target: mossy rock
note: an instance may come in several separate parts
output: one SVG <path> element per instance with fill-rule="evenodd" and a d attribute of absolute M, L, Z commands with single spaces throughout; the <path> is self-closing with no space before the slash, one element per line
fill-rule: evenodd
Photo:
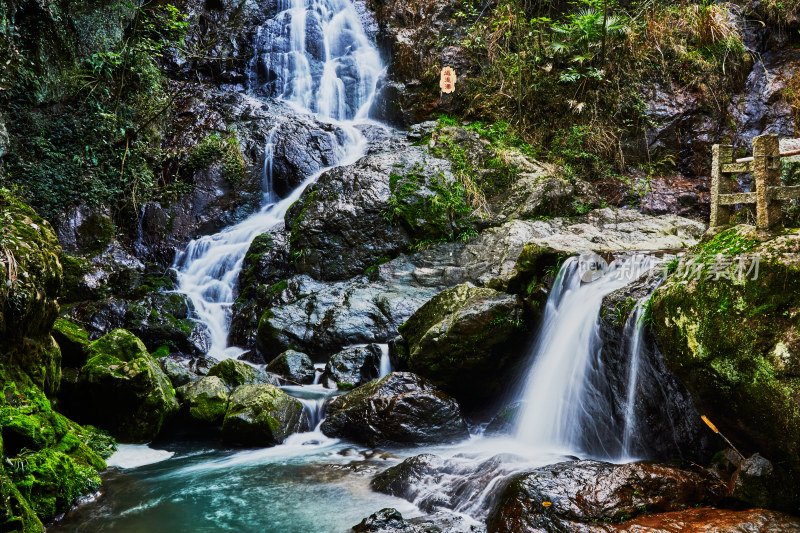
<path fill-rule="evenodd" d="M 40 533 L 44 531 L 44 526 L 28 502 L 22 495 L 11 480 L 0 470 L 0 531 L 26 533 Z"/>
<path fill-rule="evenodd" d="M 77 383 L 74 403 L 70 406 L 72 411 L 79 419 L 109 430 L 115 437 L 126 442 L 147 442 L 157 435 L 165 421 L 179 409 L 171 383 L 144 345 L 136 336 L 126 330 L 118 329 L 93 342 L 89 349 L 90 358 L 82 370 Z"/>
<path fill-rule="evenodd" d="M 76 502 L 79 497 L 96 490 L 99 486 L 98 472 L 106 468 L 105 460 L 115 449 L 116 445 L 109 436 L 90 426 L 82 427 L 54 411 L 47 397 L 25 376 L 13 376 L 6 372 L 6 367 L 0 367 L 3 380 L 3 393 L 0 397 L 0 429 L 2 437 L 2 453 L 5 459 L 5 473 L 16 485 L 25 501 L 41 520 L 46 521 L 65 511 Z M 5 508 L 17 508 L 11 514 L 24 517 L 25 510 L 4 487 Z"/>
<path fill-rule="evenodd" d="M 222 422 L 227 409 L 229 394 L 228 389 L 222 380 L 216 376 L 210 376 L 190 383 L 177 389 L 177 394 L 191 418 L 203 422 L 214 424 Z"/>
<path fill-rule="evenodd" d="M 774 494 L 771 506 L 796 513 L 800 502 L 800 455 L 797 448 L 800 437 L 800 308 L 796 295 L 800 293 L 800 236 L 795 230 L 762 242 L 752 227 L 742 226 L 732 228 L 699 245 L 689 254 L 708 269 L 715 262 L 717 254 L 734 259 L 741 254 L 761 255 L 758 280 L 751 275 L 729 279 L 709 279 L 707 269 L 698 281 L 681 279 L 681 266 L 654 295 L 647 316 L 653 326 L 669 369 L 686 385 L 699 409 L 705 414 L 745 453 L 759 452 L 775 464 L 777 473 L 785 476 L 783 489 Z"/>
<path fill-rule="evenodd" d="M 130 303 L 125 318 L 126 328 L 142 340 L 148 349 L 155 350 L 165 344 L 170 344 L 187 353 L 191 353 L 196 350 L 190 339 L 195 327 L 194 321 L 189 318 L 190 305 L 187 299 L 182 295 L 174 293 L 154 293 L 140 300 Z"/>
<path fill-rule="evenodd" d="M 79 325 L 70 320 L 60 318 L 55 321 L 52 333 L 54 339 L 61 349 L 62 365 L 75 368 L 81 368 L 86 362 L 88 358 L 89 346 L 91 343 L 88 332 Z"/>
<path fill-rule="evenodd" d="M 61 287 L 63 274 L 59 259 L 60 247 L 52 227 L 31 209 L 3 188 L 0 192 L 0 215 L 3 234 L 0 244 L 5 258 L 0 264 L 0 279 L 3 287 L 0 293 L 0 361 L 11 361 L 30 375 L 36 385 L 49 394 L 55 393 L 59 385 L 60 352 L 50 336 L 50 331 L 59 311 L 57 300 Z"/>
<path fill-rule="evenodd" d="M 242 445 L 271 446 L 281 444 L 290 434 L 307 429 L 303 413 L 303 407 L 300 401 L 288 395 L 275 386 L 267 384 L 255 384 L 238 387 L 231 396 L 223 424 L 223 436 L 226 441 Z"/>
<path fill-rule="evenodd" d="M 527 335 L 523 306 L 517 297 L 485 288 L 478 288 L 467 283 L 440 293 L 424 305 L 399 328 L 407 347 L 407 352 L 400 350 L 397 354 L 406 354 L 404 364 L 413 372 L 429 379 L 467 407 L 478 405 L 497 396 L 503 389 L 503 384 L 512 362 L 522 355 Z"/>
<path fill-rule="evenodd" d="M 233 359 L 227 359 L 218 363 L 209 369 L 207 376 L 218 376 L 224 383 L 230 387 L 235 387 L 247 384 L 270 383 L 277 384 L 277 382 L 273 377 L 266 373 L 257 369 L 250 365 L 242 361 Z"/>

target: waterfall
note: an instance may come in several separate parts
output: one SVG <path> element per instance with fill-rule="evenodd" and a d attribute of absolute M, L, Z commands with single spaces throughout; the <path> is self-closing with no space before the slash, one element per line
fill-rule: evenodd
<path fill-rule="evenodd" d="M 387 375 L 392 372 L 391 363 L 389 353 L 389 348 L 388 344 L 380 344 L 381 356 L 379 367 L 379 377 L 381 378 Z"/>
<path fill-rule="evenodd" d="M 641 361 L 643 356 L 644 316 L 645 304 L 650 299 L 648 298 L 638 301 L 633 311 L 626 322 L 623 338 L 627 340 L 627 353 L 629 360 L 626 401 L 624 411 L 624 428 L 622 441 L 621 460 L 629 459 L 633 457 L 632 441 L 636 427 L 636 413 L 635 404 Z"/>
<path fill-rule="evenodd" d="M 342 121 L 365 118 L 373 100 L 377 81 L 384 69 L 378 53 L 366 34 L 353 4 L 346 0 L 279 0 L 278 5 L 279 13 L 259 30 L 256 40 L 257 53 L 250 64 L 250 84 L 258 93 L 280 98 L 297 106 L 325 118 Z"/>
<path fill-rule="evenodd" d="M 603 366 L 599 356 L 602 345 L 599 337 L 600 315 L 603 297 L 630 284 L 653 266 L 653 258 L 642 255 L 618 258 L 602 273 L 589 271 L 596 262 L 591 256 L 574 257 L 565 262 L 558 275 L 547 303 L 540 332 L 529 356 L 531 364 L 521 395 L 523 401 L 517 427 L 517 438 L 527 446 L 543 452 L 574 454 L 587 454 L 615 459 L 621 452 L 600 435 L 615 425 L 612 402 L 605 400 L 614 393 L 608 390 L 603 375 Z M 587 449 L 586 442 L 600 442 L 603 449 Z M 631 369 L 633 380 L 637 370 Z"/>
<path fill-rule="evenodd" d="M 377 48 L 369 40 L 352 3 L 346 0 L 279 0 L 279 14 L 258 29 L 256 41 L 257 54 L 250 63 L 249 79 L 252 92 L 279 98 L 291 104 L 301 113 L 315 114 L 318 119 L 333 123 L 344 133 L 344 141 L 329 133 L 337 149 L 338 165 L 354 163 L 365 151 L 366 141 L 355 126 L 357 120 L 365 120 L 374 97 L 376 84 L 383 68 Z M 271 129 L 266 139 L 263 170 L 264 206 L 249 218 L 216 234 L 198 238 L 177 254 L 173 266 L 178 274 L 178 292 L 185 294 L 194 305 L 194 318 L 208 326 L 210 337 L 209 356 L 219 359 L 239 357 L 243 350 L 228 345 L 231 312 L 239 272 L 250 244 L 256 236 L 282 224 L 287 210 L 301 195 L 305 187 L 326 170 L 309 177 L 286 198 L 278 201 L 272 189 L 272 162 L 281 127 L 280 122 Z"/>

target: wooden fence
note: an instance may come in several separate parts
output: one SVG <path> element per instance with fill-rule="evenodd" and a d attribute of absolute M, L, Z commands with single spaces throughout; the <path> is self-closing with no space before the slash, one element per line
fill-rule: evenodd
<path fill-rule="evenodd" d="M 779 229 L 782 225 L 782 217 L 781 200 L 800 199 L 800 186 L 785 186 L 781 184 L 781 158 L 800 154 L 800 150 L 781 153 L 778 135 L 763 135 L 753 139 L 753 156 L 733 161 L 733 147 L 729 145 L 713 145 L 710 227 L 730 224 L 731 206 L 739 204 L 756 204 L 756 220 L 758 228 L 772 230 Z M 744 193 L 731 193 L 736 175 L 740 173 L 753 173 L 756 192 Z"/>

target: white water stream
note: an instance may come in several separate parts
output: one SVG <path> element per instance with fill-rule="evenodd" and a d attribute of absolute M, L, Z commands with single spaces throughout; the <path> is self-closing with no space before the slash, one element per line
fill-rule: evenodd
<path fill-rule="evenodd" d="M 560 271 L 548 300 L 540 333 L 530 356 L 531 363 L 521 396 L 523 404 L 516 437 L 532 449 L 544 452 L 583 455 L 591 455 L 596 451 L 583 449 L 585 433 L 592 424 L 586 424 L 588 412 L 596 412 L 597 406 L 587 404 L 593 396 L 589 394 L 590 380 L 588 375 L 602 347 L 599 335 L 601 305 L 605 296 L 628 285 L 651 268 L 653 260 L 651 256 L 635 255 L 612 262 L 603 275 L 591 283 L 582 282 L 589 264 L 586 258 L 574 257 L 569 259 Z M 593 419 L 592 423 L 604 423 Z"/>
<path fill-rule="evenodd" d="M 352 164 L 364 153 L 366 141 L 354 125 L 365 121 L 374 97 L 377 80 L 383 69 L 378 51 L 368 38 L 351 2 L 343 0 L 281 0 L 278 5 L 282 11 L 259 30 L 258 43 L 259 52 L 252 63 L 255 67 L 260 62 L 276 75 L 276 95 L 304 113 L 315 114 L 318 119 L 333 123 L 345 133 L 345 141 L 339 142 L 334 134 L 330 134 L 334 144 L 338 144 L 337 159 L 339 165 Z M 286 198 L 276 201 L 272 188 L 272 159 L 280 128 L 280 122 L 269 133 L 265 147 L 264 168 L 264 205 L 256 214 L 236 225 L 225 229 L 219 233 L 194 240 L 182 251 L 177 254 L 173 265 L 178 273 L 178 292 L 185 294 L 194 305 L 194 318 L 207 326 L 210 334 L 209 356 L 218 359 L 237 358 L 243 350 L 228 345 L 231 309 L 235 296 L 236 282 L 249 246 L 256 236 L 282 224 L 287 210 L 300 196 L 307 185 L 315 180 L 323 171 L 307 179 Z"/>

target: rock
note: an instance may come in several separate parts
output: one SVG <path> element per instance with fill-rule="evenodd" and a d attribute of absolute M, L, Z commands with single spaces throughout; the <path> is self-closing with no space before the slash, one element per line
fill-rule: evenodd
<path fill-rule="evenodd" d="M 797 443 L 800 439 L 800 389 L 796 377 L 800 371 L 800 336 L 794 316 L 795 300 L 792 295 L 800 288 L 797 266 L 800 262 L 800 236 L 793 232 L 769 238 L 761 236 L 750 226 L 738 226 L 723 231 L 691 250 L 689 257 L 710 266 L 720 253 L 732 261 L 733 269 L 739 264 L 738 257 L 743 257 L 745 271 L 741 277 L 708 279 L 705 273 L 700 280 L 681 279 L 681 267 L 654 293 L 650 307 L 653 324 L 667 367 L 689 391 L 694 401 L 725 435 L 732 437 L 738 449 L 745 453 L 757 451 L 772 462 L 783 489 L 771 495 L 769 507 L 792 512 L 800 502 L 800 459 L 797 453 Z M 744 276 L 760 253 L 758 280 L 753 280 L 754 272 Z"/>
<path fill-rule="evenodd" d="M 176 389 L 194 381 L 200 380 L 200 376 L 190 370 L 184 365 L 179 363 L 174 359 L 170 357 L 159 358 L 160 367 L 170 380 L 172 384 Z"/>
<path fill-rule="evenodd" d="M 87 360 L 90 342 L 88 332 L 79 325 L 69 320 L 63 319 L 57 319 L 54 323 L 52 332 L 52 336 L 59 346 L 61 353 L 63 366 L 79 368 L 83 366 Z"/>
<path fill-rule="evenodd" d="M 194 332 L 201 327 L 188 317 L 192 309 L 191 302 L 182 295 L 175 293 L 154 293 L 138 301 L 129 303 L 125 317 L 125 327 L 142 340 L 147 348 L 152 351 L 163 345 L 174 345 L 183 353 L 193 355 L 203 353 L 194 341 L 200 334 Z"/>
<path fill-rule="evenodd" d="M 696 473 L 656 464 L 638 463 L 619 465 L 586 460 L 549 465 L 518 476 L 508 484 L 487 522 L 489 533 L 509 532 L 520 533 L 550 531 L 580 531 L 587 521 L 626 520 L 643 512 L 652 513 L 675 511 L 702 503 L 712 503 L 720 497 L 712 479 Z"/>
<path fill-rule="evenodd" d="M 316 371 L 310 358 L 305 354 L 292 350 L 288 350 L 278 356 L 269 363 L 266 368 L 267 371 L 281 376 L 299 384 L 308 384 L 313 383 Z"/>
<path fill-rule="evenodd" d="M 282 443 L 289 434 L 306 430 L 303 414 L 303 407 L 300 401 L 289 396 L 273 385 L 265 384 L 255 384 L 251 385 L 243 385 L 235 389 L 229 400 L 228 408 L 223 421 L 223 437 L 226 441 L 242 445 L 261 446 L 274 446 Z"/>
<path fill-rule="evenodd" d="M 271 375 L 242 361 L 231 359 L 227 359 L 218 363 L 209 369 L 207 373 L 208 376 L 218 376 L 228 386 L 234 388 L 241 385 L 258 384 L 268 384 L 279 385 L 277 377 Z"/>
<path fill-rule="evenodd" d="M 0 264 L 0 278 L 6 286 L 0 297 L 0 363 L 11 362 L 29 376 L 35 385 L 48 394 L 54 394 L 59 387 L 61 354 L 58 346 L 49 334 L 60 309 L 57 302 L 63 274 L 59 259 L 60 247 L 52 227 L 31 209 L 7 191 L 0 191 L 0 210 L 3 214 L 3 242 L 5 258 Z M 8 266 L 11 261 L 14 266 L 11 271 Z"/>
<path fill-rule="evenodd" d="M 103 251 L 110 245 L 116 234 L 116 229 L 109 209 L 101 207 L 92 207 L 84 205 L 80 205 L 67 210 L 55 223 L 56 233 L 63 250 L 71 254 L 91 257 Z"/>
<path fill-rule="evenodd" d="M 243 261 L 243 265 L 238 277 L 239 294 L 233 306 L 230 333 L 230 341 L 236 345 L 253 349 L 256 343 L 256 334 L 261 311 L 269 305 L 271 299 L 278 293 L 286 288 L 286 281 L 294 272 L 290 259 L 288 247 L 288 235 L 283 231 L 275 231 L 260 235 L 253 240 Z M 250 362 L 267 363 L 262 358 Z"/>
<path fill-rule="evenodd" d="M 716 448 L 711 434 L 701 419 L 690 394 L 668 369 L 645 317 L 646 308 L 633 315 L 638 302 L 647 298 L 661 281 L 646 274 L 642 278 L 604 298 L 600 314 L 600 337 L 602 344 L 599 356 L 597 380 L 604 385 L 593 389 L 618 391 L 616 395 L 595 394 L 587 403 L 583 450 L 596 450 L 623 449 L 630 383 L 631 356 L 632 344 L 638 342 L 636 389 L 632 420 L 635 425 L 628 430 L 627 453 L 634 457 L 647 457 L 654 460 L 668 461 L 677 458 L 702 464 L 706 463 Z"/>
<path fill-rule="evenodd" d="M 68 408 L 77 418 L 107 429 L 119 439 L 126 442 L 147 442 L 157 435 L 163 425 L 178 409 L 172 386 L 154 358 L 148 353 L 143 343 L 127 330 L 116 330 L 92 343 L 89 348 L 89 359 L 80 372 L 74 400 Z"/>
<path fill-rule="evenodd" d="M 485 430 L 485 434 L 489 435 L 504 434 L 512 434 L 516 428 L 518 419 L 523 403 L 521 402 L 515 402 L 505 407 L 490 421 Z"/>
<path fill-rule="evenodd" d="M 484 526 L 464 516 L 447 513 L 442 513 L 406 520 L 402 516 L 395 508 L 385 508 L 367 517 L 359 524 L 353 527 L 353 531 L 357 533 L 427 533 L 436 532 L 459 533 L 485 533 Z"/>
<path fill-rule="evenodd" d="M 314 278 L 327 281 L 347 279 L 362 273 L 370 267 L 409 248 L 413 239 L 438 239 L 450 234 L 458 235 L 458 220 L 450 220 L 451 213 L 441 213 L 430 206 L 426 199 L 436 196 L 454 180 L 448 161 L 434 157 L 419 147 L 409 147 L 401 151 L 364 157 L 354 164 L 330 170 L 321 175 L 317 182 L 307 189 L 286 215 L 286 223 L 291 232 L 289 243 L 292 255 L 298 258 L 295 263 L 297 270 Z"/>
<path fill-rule="evenodd" d="M 444 290 L 466 282 L 521 294 L 535 317 L 534 301 L 544 302 L 548 277 L 560 254 L 570 254 L 589 249 L 600 251 L 674 249 L 695 244 L 705 230 L 702 224 L 675 216 L 649 217 L 632 210 L 599 210 L 577 219 L 558 219 L 535 221 L 513 221 L 485 230 L 477 237 L 465 243 L 445 243 L 374 266 L 366 275 L 346 281 L 322 283 L 304 275 L 297 275 L 277 284 L 260 312 L 253 308 L 248 319 L 259 315 L 257 341 L 258 361 L 268 361 L 290 348 L 306 353 L 316 362 L 325 362 L 333 354 L 354 344 L 387 343 L 399 334 L 398 327 L 432 297 Z M 527 246 L 530 253 L 521 257 Z"/>
<path fill-rule="evenodd" d="M 422 454 L 405 460 L 399 464 L 386 470 L 373 478 L 371 488 L 375 491 L 404 499 L 412 503 L 421 510 L 429 513 L 444 509 L 455 510 L 463 510 L 466 503 L 470 502 L 470 514 L 481 519 L 494 504 L 500 494 L 499 490 L 487 490 L 487 487 L 503 487 L 507 476 L 529 467 L 522 458 L 504 454 L 481 460 L 462 454 L 446 459 L 430 454 Z"/>
<path fill-rule="evenodd" d="M 327 364 L 321 381 L 328 388 L 340 388 L 346 390 L 365 384 L 379 377 L 379 369 L 382 352 L 380 345 L 376 344 L 368 344 L 370 345 L 350 347 L 332 356 Z"/>
<path fill-rule="evenodd" d="M 138 256 L 165 266 L 172 265 L 176 250 L 183 249 L 189 241 L 201 235 L 212 234 L 245 218 L 262 205 L 265 162 L 265 147 L 271 139 L 273 144 L 272 181 L 276 194 L 283 196 L 321 168 L 334 164 L 339 157 L 334 141 L 345 135 L 340 128 L 297 112 L 287 104 L 254 97 L 242 91 L 223 91 L 200 83 L 187 81 L 174 83 L 180 94 L 175 103 L 178 115 L 164 144 L 172 153 L 185 154 L 177 160 L 170 160 L 166 172 L 172 176 L 180 171 L 183 175 L 175 177 L 193 184 L 191 191 L 176 198 L 145 204 L 139 216 L 140 220 L 133 244 Z M 226 171 L 223 159 L 226 154 L 237 163 L 234 178 Z M 247 4 L 242 10 L 248 11 L 253 5 Z"/>
<path fill-rule="evenodd" d="M 782 489 L 780 477 L 775 475 L 775 469 L 770 461 L 756 453 L 742 461 L 735 472 L 730 483 L 732 487 L 731 496 L 749 505 L 759 507 L 768 507 L 772 505 L 774 495 Z"/>
<path fill-rule="evenodd" d="M 742 511 L 708 508 L 696 508 L 686 510 L 655 514 L 647 516 L 640 516 L 621 524 L 607 523 L 573 524 L 571 531 L 578 533 L 670 533 L 686 531 L 701 533 L 733 532 L 786 533 L 797 531 L 800 521 L 795 517 L 772 511 L 757 509 Z M 537 529 L 537 533 L 546 531 Z"/>
<path fill-rule="evenodd" d="M 485 288 L 478 288 L 467 283 L 439 294 L 424 305 L 399 328 L 408 349 L 407 356 L 399 356 L 410 371 L 425 377 L 467 406 L 475 406 L 495 397 L 504 389 L 506 373 L 519 356 L 523 355 L 527 333 L 522 306 L 516 297 Z"/>
<path fill-rule="evenodd" d="M 175 391 L 192 419 L 213 424 L 221 423 L 226 413 L 229 394 L 228 389 L 224 382 L 217 376 L 210 376 L 192 382 L 181 387 Z"/>
<path fill-rule="evenodd" d="M 450 442 L 468 437 L 467 427 L 457 403 L 426 380 L 409 373 L 393 373 L 381 379 L 359 387 L 344 395 L 334 398 L 328 406 L 328 415 L 321 427 L 322 432 L 329 436 L 346 438 L 372 446 L 383 444 L 433 443 Z"/>

